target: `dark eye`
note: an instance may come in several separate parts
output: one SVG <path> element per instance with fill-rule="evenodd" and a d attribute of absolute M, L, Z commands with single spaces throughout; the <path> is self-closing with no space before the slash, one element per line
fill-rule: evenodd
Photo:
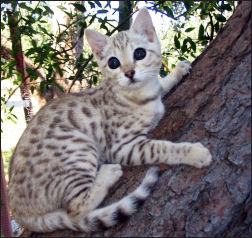
<path fill-rule="evenodd" d="M 134 52 L 134 59 L 137 60 L 143 60 L 141 59 L 145 58 L 146 54 L 146 50 L 142 48 L 137 48 Z"/>
<path fill-rule="evenodd" d="M 117 68 L 120 66 L 120 62 L 116 57 L 113 57 L 109 58 L 108 62 L 108 66 L 112 69 L 116 69 Z"/>

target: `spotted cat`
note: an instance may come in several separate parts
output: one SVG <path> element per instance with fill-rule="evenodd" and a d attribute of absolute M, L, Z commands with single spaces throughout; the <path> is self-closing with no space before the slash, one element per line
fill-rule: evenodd
<path fill-rule="evenodd" d="M 208 150 L 201 143 L 173 143 L 169 141 L 148 139 L 147 133 L 155 127 L 164 114 L 164 105 L 160 99 L 190 71 L 190 62 L 185 61 L 179 63 L 171 74 L 164 78 L 157 79 L 161 65 L 161 47 L 150 17 L 148 10 L 144 8 L 138 14 L 130 30 L 119 32 L 116 36 L 110 37 L 89 29 L 85 30 L 85 35 L 101 70 L 104 78 L 100 86 L 75 94 L 70 94 L 59 99 L 54 99 L 41 109 L 28 125 L 17 145 L 10 163 L 10 179 L 8 188 L 9 204 L 14 218 L 29 231 L 45 232 L 68 228 L 74 230 L 88 232 L 95 231 L 98 226 L 109 227 L 114 225 L 123 217 L 129 217 L 148 196 L 153 186 L 158 180 L 159 169 L 155 167 L 150 168 L 139 187 L 121 200 L 103 208 L 97 208 L 107 194 L 109 188 L 115 184 L 122 175 L 121 165 L 130 166 L 145 164 L 186 164 L 199 168 L 210 165 L 211 156 Z"/>

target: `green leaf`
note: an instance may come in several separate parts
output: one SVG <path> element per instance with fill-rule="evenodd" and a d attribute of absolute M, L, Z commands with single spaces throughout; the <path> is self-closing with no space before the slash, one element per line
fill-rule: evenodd
<path fill-rule="evenodd" d="M 218 32 L 219 28 L 219 22 L 216 22 L 216 24 L 214 24 L 214 29 L 216 33 Z"/>
<path fill-rule="evenodd" d="M 42 81 L 40 84 L 40 90 L 41 94 L 43 94 L 45 90 L 46 82 L 47 81 Z"/>
<path fill-rule="evenodd" d="M 35 23 L 37 21 L 31 16 L 27 16 L 28 20 L 28 24 Z"/>
<path fill-rule="evenodd" d="M 163 7 L 166 12 L 166 14 L 170 17 L 174 19 L 173 11 L 171 10 L 172 9 L 167 6 L 165 6 Z"/>
<path fill-rule="evenodd" d="M 36 40 L 32 39 L 31 38 L 31 42 L 33 47 L 37 47 L 37 43 Z"/>
<path fill-rule="evenodd" d="M 18 119 L 16 115 L 14 114 L 10 114 L 16 119 Z M 16 122 L 15 121 L 15 123 L 16 123 Z"/>
<path fill-rule="evenodd" d="M 64 91 L 63 87 L 59 85 L 59 84 L 54 81 L 53 83 L 57 88 L 58 86 L 58 90 L 59 88 L 61 92 L 65 92 Z"/>
<path fill-rule="evenodd" d="M 196 57 L 192 52 L 191 55 L 193 58 L 197 58 Z"/>
<path fill-rule="evenodd" d="M 35 10 L 34 8 L 34 13 L 38 13 L 40 15 L 44 12 L 43 11 L 41 8 L 36 8 Z M 40 17 L 41 17 L 42 16 L 40 16 Z"/>
<path fill-rule="evenodd" d="M 72 80 L 76 79 L 75 78 L 75 76 L 71 76 L 67 79 Z"/>
<path fill-rule="evenodd" d="M 85 21 L 81 21 L 77 23 L 77 25 L 83 28 L 86 28 L 87 26 L 86 22 Z"/>
<path fill-rule="evenodd" d="M 29 55 L 33 54 L 37 52 L 37 48 L 32 48 L 28 49 L 25 53 L 25 56 L 31 56 Z"/>
<path fill-rule="evenodd" d="M 185 44 L 183 44 L 181 48 L 182 53 L 184 54 L 187 50 L 187 45 Z"/>
<path fill-rule="evenodd" d="M 3 70 L 7 68 L 7 67 L 12 68 L 17 65 L 17 61 L 16 60 L 12 60 L 10 61 L 6 64 L 3 66 L 2 67 Z"/>
<path fill-rule="evenodd" d="M 185 53 L 186 52 L 188 48 L 187 47 L 188 38 L 186 38 L 185 40 L 184 38 L 183 44 L 181 48 L 182 53 Z"/>
<path fill-rule="evenodd" d="M 93 15 L 90 20 L 89 23 L 89 25 L 91 25 L 95 19 L 96 17 L 96 15 Z"/>
<path fill-rule="evenodd" d="M 220 6 L 219 9 L 230 11 L 232 11 L 232 7 L 228 4 L 224 4 Z"/>
<path fill-rule="evenodd" d="M 58 74 L 59 72 L 60 77 L 63 77 L 63 71 L 62 70 L 57 63 L 52 66 L 57 70 Z"/>
<path fill-rule="evenodd" d="M 38 25 L 41 31 L 47 35 L 49 35 L 48 32 L 48 30 L 40 25 Z"/>
<path fill-rule="evenodd" d="M 14 110 L 14 105 L 10 107 L 9 111 L 12 112 L 13 108 Z"/>
<path fill-rule="evenodd" d="M 89 1 L 88 2 L 91 8 L 95 8 L 95 4 L 93 2 Z"/>
<path fill-rule="evenodd" d="M 35 87 L 33 86 L 30 87 L 30 88 L 32 95 L 34 92 Z"/>
<path fill-rule="evenodd" d="M 205 40 L 201 42 L 201 45 L 205 46 L 206 44 L 207 46 L 208 42 L 209 41 Z"/>
<path fill-rule="evenodd" d="M 84 31 L 86 27 L 81 27 L 80 31 L 79 32 L 79 38 L 80 38 L 84 35 Z"/>
<path fill-rule="evenodd" d="M 102 28 L 106 30 L 108 32 L 109 31 L 106 25 L 105 24 L 104 20 L 100 26 L 100 28 Z"/>
<path fill-rule="evenodd" d="M 93 76 L 93 82 L 95 86 L 96 84 L 98 80 L 99 79 L 95 76 Z"/>
<path fill-rule="evenodd" d="M 174 43 L 176 48 L 179 49 L 180 49 L 180 43 L 176 35 L 174 37 Z"/>
<path fill-rule="evenodd" d="M 59 5 L 56 7 L 62 10 L 66 10 L 66 7 L 62 6 L 63 5 Z"/>
<path fill-rule="evenodd" d="M 226 19 L 223 15 L 219 14 L 214 14 L 215 17 L 217 21 L 222 22 L 226 22 Z"/>
<path fill-rule="evenodd" d="M 63 11 L 64 13 L 68 15 L 70 19 L 73 19 L 73 14 L 66 11 Z"/>
<path fill-rule="evenodd" d="M 54 12 L 47 6 L 44 6 L 44 7 L 48 13 L 52 14 L 53 16 Z"/>
<path fill-rule="evenodd" d="M 33 11 L 33 9 L 32 8 L 27 6 L 28 5 L 24 2 L 20 3 L 18 6 L 21 8 L 25 9 L 29 11 Z"/>
<path fill-rule="evenodd" d="M 187 60 L 187 59 L 181 56 L 177 58 L 181 61 Z"/>
<path fill-rule="evenodd" d="M 82 12 L 85 12 L 86 10 L 86 9 L 83 5 L 75 3 L 73 3 L 74 7 L 78 10 Z"/>
<path fill-rule="evenodd" d="M 187 11 L 192 7 L 193 3 L 193 1 L 183 1 L 185 7 Z"/>
<path fill-rule="evenodd" d="M 191 40 L 192 41 L 189 41 L 192 49 L 193 49 L 194 52 L 196 52 L 196 43 Z"/>
<path fill-rule="evenodd" d="M 9 119 L 14 123 L 16 124 L 17 122 L 12 118 L 14 117 L 9 117 L 11 116 L 7 117 L 7 119 Z M 16 115 L 15 117 L 17 118 Z M 13 115 L 12 114 L 12 116 L 13 116 Z"/>
<path fill-rule="evenodd" d="M 99 1 L 95 1 L 95 3 L 98 7 L 102 8 L 102 6 L 100 2 Z"/>
<path fill-rule="evenodd" d="M 103 14 L 108 12 L 108 10 L 104 9 L 100 9 L 102 10 L 98 10 L 97 13 L 98 14 Z"/>
<path fill-rule="evenodd" d="M 204 38 L 204 26 L 201 24 L 199 28 L 198 37 L 199 41 L 200 40 Z"/>
<path fill-rule="evenodd" d="M 190 32 L 196 28 L 194 27 L 190 27 L 186 29 L 185 32 Z"/>

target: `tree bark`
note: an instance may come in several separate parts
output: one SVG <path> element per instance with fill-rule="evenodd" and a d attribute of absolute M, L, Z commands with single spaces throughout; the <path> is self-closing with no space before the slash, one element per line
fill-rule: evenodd
<path fill-rule="evenodd" d="M 251 1 L 242 1 L 231 18 L 208 47 L 193 63 L 191 73 L 182 80 L 164 99 L 166 114 L 157 128 L 149 136 L 153 138 L 170 140 L 174 142 L 180 142 L 184 141 L 195 142 L 199 141 L 209 148 L 214 159 L 210 166 L 202 169 L 197 169 L 186 165 L 172 166 L 161 165 L 163 173 L 153 193 L 140 210 L 126 222 L 120 224 L 106 231 L 96 232 L 91 236 L 127 236 L 131 237 L 144 236 L 164 236 L 168 237 L 181 236 L 196 237 L 200 236 L 237 237 L 251 237 L 251 231 L 251 144 L 251 11 Z M 124 169 L 124 175 L 111 192 L 109 197 L 104 201 L 101 207 L 119 200 L 138 186 L 149 166 L 138 166 Z M 90 236 L 90 234 L 79 233 L 66 230 L 43 235 L 46 236 Z"/>
<path fill-rule="evenodd" d="M 1 152 L 1 238 L 2 236 L 2 232 L 5 237 L 11 237 L 13 236 L 13 232 L 12 232 L 10 216 L 8 207 L 8 203 L 6 186 L 6 182 L 4 170 L 3 160 L 2 155 L 2 150 Z"/>

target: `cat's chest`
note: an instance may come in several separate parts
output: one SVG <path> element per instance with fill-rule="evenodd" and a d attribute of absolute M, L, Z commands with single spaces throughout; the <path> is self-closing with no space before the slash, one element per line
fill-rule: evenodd
<path fill-rule="evenodd" d="M 161 100 L 161 98 L 158 98 L 157 100 L 150 102 L 142 107 L 141 110 L 143 115 L 144 115 L 151 125 L 151 128 L 155 127 L 162 117 L 163 117 L 164 113 L 164 106 Z"/>
<path fill-rule="evenodd" d="M 142 124 L 146 128 L 150 129 L 154 128 L 163 116 L 164 114 L 164 106 L 161 100 L 161 98 L 157 98 L 157 99 L 152 101 L 145 104 L 139 105 L 126 108 L 123 108 L 125 113 L 122 113 L 114 114 L 116 118 L 115 120 L 119 122 L 120 121 L 122 122 L 118 124 L 128 124 L 125 122 L 130 122 L 131 126 L 140 129 Z"/>

